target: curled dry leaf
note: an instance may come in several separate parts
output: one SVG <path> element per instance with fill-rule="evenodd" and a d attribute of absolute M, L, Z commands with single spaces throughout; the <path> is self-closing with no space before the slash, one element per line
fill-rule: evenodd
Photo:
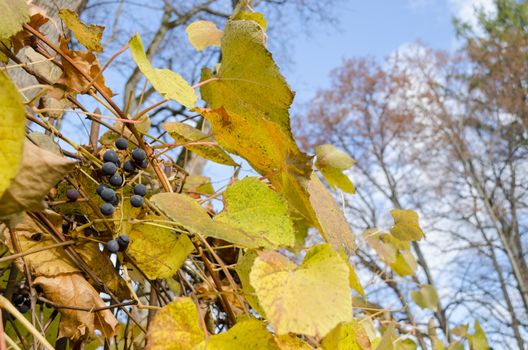
<path fill-rule="evenodd" d="M 23 48 L 31 44 L 35 39 L 32 34 L 29 33 L 24 30 L 21 30 L 15 35 L 11 38 L 11 42 L 13 49 L 14 53 L 16 54 Z M 41 26 L 47 23 L 49 19 L 44 12 L 39 8 L 35 6 L 30 6 L 30 16 L 29 21 L 27 25 L 37 30 L 39 30 Z"/>
<path fill-rule="evenodd" d="M 63 74 L 57 82 L 63 84 L 73 91 L 80 93 L 87 93 L 91 87 L 95 84 L 108 96 L 112 96 L 113 92 L 105 85 L 105 80 L 102 73 L 100 64 L 95 54 L 89 51 L 78 51 L 68 49 L 68 40 L 61 37 L 60 44 L 60 48 L 62 52 L 74 61 L 75 67 L 67 60 L 63 58 L 61 62 L 63 66 Z M 90 81 L 85 78 L 84 74 L 90 77 Z M 84 73 L 83 75 L 80 71 Z"/>
<path fill-rule="evenodd" d="M 103 33 L 105 27 L 97 25 L 91 24 L 88 26 L 81 21 L 77 13 L 68 9 L 61 9 L 59 12 L 59 16 L 63 21 L 66 26 L 70 29 L 77 40 L 84 46 L 89 50 L 99 52 L 103 52 L 103 47 L 101 44 L 101 40 Z"/>
<path fill-rule="evenodd" d="M 40 286 L 47 298 L 56 304 L 91 309 L 107 306 L 100 297 L 98 292 L 91 286 L 81 274 L 77 273 L 63 274 L 52 277 L 45 277 L 43 276 L 35 278 L 34 283 Z M 107 338 L 114 337 L 118 321 L 109 309 L 95 312 L 75 310 L 62 308 L 60 309 L 61 317 L 59 332 L 59 337 L 67 337 L 72 339 L 76 339 L 93 334 L 94 330 L 99 330 Z"/>
<path fill-rule="evenodd" d="M 0 218 L 5 218 L 26 210 L 37 211 L 44 209 L 43 199 L 50 189 L 69 172 L 74 168 L 75 163 L 63 157 L 47 151 L 35 145 L 29 141 L 25 141 L 21 165 L 16 176 L 12 181 L 0 199 Z"/>

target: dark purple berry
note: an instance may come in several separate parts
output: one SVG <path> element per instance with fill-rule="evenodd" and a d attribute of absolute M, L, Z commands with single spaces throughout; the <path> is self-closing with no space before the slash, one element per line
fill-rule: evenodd
<path fill-rule="evenodd" d="M 149 163 L 148 160 L 149 159 L 145 159 L 136 165 L 138 166 L 138 167 L 142 169 L 146 169 L 147 168 Z"/>
<path fill-rule="evenodd" d="M 115 141 L 115 145 L 117 149 L 122 150 L 126 150 L 128 147 L 128 140 L 124 138 L 119 138 Z"/>
<path fill-rule="evenodd" d="M 109 150 L 105 152 L 103 156 L 103 160 L 106 162 L 110 162 L 115 163 L 119 162 L 119 158 L 117 154 L 114 150 Z"/>
<path fill-rule="evenodd" d="M 115 192 L 113 189 L 109 188 L 105 188 L 101 193 L 101 198 L 106 202 L 110 202 L 110 204 L 115 196 Z"/>
<path fill-rule="evenodd" d="M 101 205 L 100 209 L 102 214 L 106 216 L 110 216 L 114 213 L 115 209 L 115 207 L 111 204 L 109 203 L 105 203 Z"/>
<path fill-rule="evenodd" d="M 125 251 L 127 248 L 130 242 L 130 240 L 128 236 L 123 234 L 119 236 L 118 235 L 117 242 L 119 245 L 119 250 L 121 251 Z"/>
<path fill-rule="evenodd" d="M 12 301 L 14 305 L 19 305 L 24 303 L 25 298 L 23 294 L 14 294 L 12 298 Z"/>
<path fill-rule="evenodd" d="M 102 184 L 98 186 L 96 190 L 97 194 L 101 195 L 102 191 L 106 188 L 108 188 L 104 185 Z"/>
<path fill-rule="evenodd" d="M 141 163 L 145 158 L 146 160 L 146 155 L 145 151 L 139 148 L 135 148 L 131 153 L 132 158 L 133 158 L 136 163 Z"/>
<path fill-rule="evenodd" d="M 125 162 L 123 166 L 123 170 L 128 173 L 132 173 L 136 171 L 136 167 L 133 161 L 129 160 Z"/>
<path fill-rule="evenodd" d="M 120 200 L 118 196 L 116 194 L 112 199 L 110 203 L 115 206 L 117 206 L 120 202 Z"/>
<path fill-rule="evenodd" d="M 143 204 L 143 197 L 142 197 L 138 195 L 132 195 L 130 199 L 130 202 L 133 207 L 141 207 Z"/>
<path fill-rule="evenodd" d="M 120 247 L 117 241 L 113 239 L 106 243 L 106 247 L 110 253 L 116 253 L 118 252 Z"/>
<path fill-rule="evenodd" d="M 148 191 L 146 186 L 142 184 L 138 184 L 134 186 L 133 190 L 134 194 L 138 195 L 143 197 L 144 196 L 146 195 Z"/>
<path fill-rule="evenodd" d="M 115 163 L 111 162 L 107 162 L 103 164 L 102 169 L 102 170 L 105 175 L 114 175 L 116 172 L 117 171 L 117 167 Z"/>
<path fill-rule="evenodd" d="M 68 189 L 66 192 L 66 196 L 68 200 L 74 202 L 75 200 L 76 202 L 79 197 L 79 192 L 75 189 Z"/>
<path fill-rule="evenodd" d="M 30 306 L 28 305 L 24 304 L 17 307 L 18 311 L 24 314 L 25 313 L 26 313 L 30 310 Z"/>
<path fill-rule="evenodd" d="M 117 187 L 122 185 L 123 184 L 123 180 L 122 176 L 118 174 L 113 174 L 109 179 L 109 183 L 113 186 Z"/>

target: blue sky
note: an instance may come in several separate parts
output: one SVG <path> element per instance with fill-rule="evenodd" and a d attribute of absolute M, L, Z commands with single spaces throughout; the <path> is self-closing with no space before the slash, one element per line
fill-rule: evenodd
<path fill-rule="evenodd" d="M 340 65 L 343 60 L 350 57 L 370 56 L 381 59 L 396 51 L 404 45 L 420 40 L 427 45 L 437 49 L 454 50 L 457 46 L 456 38 L 452 23 L 453 15 L 466 21 L 474 22 L 473 11 L 474 6 L 482 6 L 487 9 L 491 8 L 492 0 L 345 0 L 334 11 L 339 14 L 340 24 L 337 28 L 315 27 L 309 37 L 300 37 L 292 50 L 293 56 L 289 59 L 295 63 L 287 66 L 283 73 L 297 94 L 294 107 L 311 98 L 318 88 L 329 87 L 329 71 Z"/>

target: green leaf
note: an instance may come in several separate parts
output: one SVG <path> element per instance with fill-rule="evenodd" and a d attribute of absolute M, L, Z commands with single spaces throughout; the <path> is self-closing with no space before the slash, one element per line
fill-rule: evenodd
<path fill-rule="evenodd" d="M 321 172 L 332 188 L 339 187 L 345 192 L 354 193 L 355 189 L 353 184 L 347 176 L 342 171 L 349 169 L 354 164 L 354 160 L 348 156 L 348 155 L 334 147 L 333 145 L 326 144 L 316 147 L 316 160 L 315 165 Z"/>
<path fill-rule="evenodd" d="M 246 232 L 238 228 L 223 222 L 213 221 L 205 209 L 200 206 L 195 200 L 186 195 L 175 193 L 160 193 L 151 197 L 149 200 L 177 224 L 183 227 L 191 233 L 220 239 L 248 248 L 256 248 L 264 246 L 271 246 L 274 244 L 264 237 L 260 237 Z"/>
<path fill-rule="evenodd" d="M 186 234 L 178 234 L 171 229 L 148 224 L 149 220 L 155 223 L 160 218 L 155 216 L 149 216 L 144 219 L 145 223 L 133 225 L 129 235 L 131 241 L 126 253 L 134 260 L 137 265 L 145 274 L 150 279 L 158 279 L 169 278 L 175 274 L 188 256 L 194 249 L 192 242 Z"/>
<path fill-rule="evenodd" d="M 8 39 L 22 30 L 22 25 L 28 22 L 30 17 L 29 10 L 28 6 L 24 0 L 4 0 L 0 2 L 0 12 L 2 15 L 0 18 L 0 40 Z M 0 96 L 4 95 L 0 92 Z"/>
<path fill-rule="evenodd" d="M 472 350 L 486 350 L 490 349 L 485 332 L 484 331 L 480 325 L 479 321 L 475 321 L 474 326 L 475 331 L 473 335 L 469 335 L 468 338 L 471 349 Z"/>
<path fill-rule="evenodd" d="M 196 50 L 201 51 L 210 46 L 220 46 L 221 40 L 224 33 L 216 27 L 215 23 L 209 21 L 205 21 L 201 20 L 191 23 L 185 30 L 188 36 L 188 39 L 192 45 Z"/>
<path fill-rule="evenodd" d="M 178 74 L 168 69 L 157 69 L 153 68 L 145 53 L 141 39 L 138 33 L 129 40 L 129 45 L 132 56 L 139 69 L 160 95 L 168 99 L 172 99 L 190 109 L 194 108 L 197 100 L 197 96 L 196 93 L 189 83 Z"/>
<path fill-rule="evenodd" d="M 267 240 L 262 243 L 264 247 L 275 248 L 281 246 L 293 246 L 295 242 L 295 237 L 293 224 L 288 214 L 288 206 L 284 199 L 278 194 L 270 189 L 255 177 L 248 177 L 228 187 L 224 194 L 225 208 L 223 212 L 216 216 L 215 220 L 230 224 L 254 235 L 257 237 L 265 237 Z"/>
<path fill-rule="evenodd" d="M 438 311 L 438 303 L 439 301 L 437 293 L 434 287 L 427 284 L 421 286 L 420 291 L 411 291 L 411 299 L 419 306 L 423 309 L 427 308 L 434 311 Z"/>
<path fill-rule="evenodd" d="M 90 51 L 103 52 L 103 47 L 101 44 L 101 40 L 104 30 L 104 26 L 102 26 L 91 24 L 88 26 L 81 21 L 77 13 L 68 9 L 61 9 L 59 12 L 59 16 L 67 27 L 70 29 L 77 40 Z"/>
<path fill-rule="evenodd" d="M 264 310 L 267 318 L 277 334 L 297 333 L 306 335 L 323 337 L 339 323 L 352 320 L 351 306 L 352 302 L 348 283 L 349 273 L 348 267 L 329 244 L 320 244 L 310 249 L 301 265 L 297 266 L 283 255 L 273 251 L 262 252 L 255 260 L 250 276 L 250 281 L 256 292 L 260 304 Z"/>
<path fill-rule="evenodd" d="M 323 350 L 371 350 L 370 341 L 365 331 L 360 323 L 353 319 L 351 322 L 341 323 L 337 326 L 323 339 L 321 343 Z"/>
<path fill-rule="evenodd" d="M 20 96 L 16 87 L 4 71 L 0 71 L 0 138 L 2 141 L 0 145 L 0 199 L 4 192 L 9 186 L 10 182 L 18 172 L 22 156 L 25 130 L 25 110 Z M 9 16 L 3 15 L 2 21 L 7 20 Z M 25 7 L 25 2 L 22 2 Z M 7 12 L 1 11 L 5 14 Z"/>
<path fill-rule="evenodd" d="M 73 170 L 75 163 L 61 156 L 56 155 L 34 145 L 30 141 L 25 141 L 21 167 L 16 176 L 11 182 L 9 188 L 5 191 L 0 199 L 0 218 L 10 216 L 26 210 L 31 211 L 38 211 L 45 208 L 43 200 L 46 195 L 52 187 L 68 173 Z"/>
<path fill-rule="evenodd" d="M 274 340 L 273 336 L 266 328 L 265 324 L 261 321 L 251 319 L 238 322 L 230 329 L 226 332 L 214 335 L 206 340 L 201 344 L 194 348 L 194 350 L 232 350 L 236 349 L 273 350 L 280 350 Z"/>
<path fill-rule="evenodd" d="M 389 231 L 398 239 L 405 241 L 416 241 L 421 239 L 424 235 L 424 234 L 418 223 L 418 215 L 415 211 L 411 210 L 404 210 L 394 209 L 396 210 L 391 210 L 391 214 L 393 217 L 395 224 Z"/>
<path fill-rule="evenodd" d="M 201 156 L 206 159 L 222 164 L 233 166 L 238 165 L 234 161 L 221 147 L 216 144 L 192 144 L 195 143 L 216 143 L 213 137 L 208 136 L 190 125 L 178 122 L 167 122 L 162 124 L 163 129 L 168 132 L 171 137 L 187 149 Z"/>
<path fill-rule="evenodd" d="M 197 308 L 191 298 L 184 297 L 175 300 L 158 311 L 151 324 L 148 330 L 147 337 L 147 350 L 164 350 L 168 349 L 175 350 L 186 350 L 191 349 L 206 337 L 199 325 L 199 321 Z"/>

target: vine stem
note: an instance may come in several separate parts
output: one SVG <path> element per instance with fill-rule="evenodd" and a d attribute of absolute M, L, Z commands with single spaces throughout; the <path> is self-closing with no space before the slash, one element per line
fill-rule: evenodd
<path fill-rule="evenodd" d="M 12 260 L 32 254 L 47 250 L 48 250 L 64 246 L 75 244 L 75 242 L 71 241 L 66 241 L 62 242 L 49 245 L 47 245 L 44 247 L 30 249 L 24 252 L 13 254 L 6 257 L 0 258 L 0 263 L 1 263 Z"/>
<path fill-rule="evenodd" d="M 0 307 L 4 309 L 12 315 L 42 344 L 46 349 L 50 350 L 54 350 L 54 348 L 40 333 L 13 305 L 4 297 L 0 295 Z"/>

